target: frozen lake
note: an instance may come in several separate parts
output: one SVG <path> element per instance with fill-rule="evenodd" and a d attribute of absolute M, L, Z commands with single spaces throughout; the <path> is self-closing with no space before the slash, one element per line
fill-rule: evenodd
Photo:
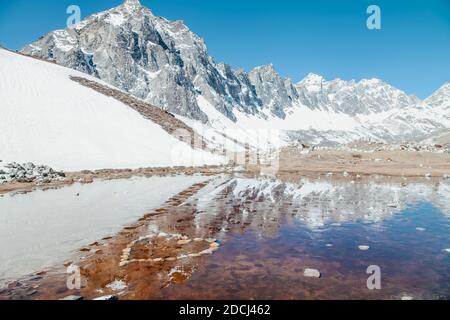
<path fill-rule="evenodd" d="M 193 184 L 207 180 L 209 178 L 198 176 L 174 176 L 168 177 L 134 178 L 122 180 L 97 181 L 92 184 L 83 185 L 77 184 L 56 190 L 36 191 L 28 194 L 6 195 L 0 198 L 0 286 L 8 281 L 43 269 L 64 261 L 76 250 L 103 237 L 117 233 L 124 225 L 134 222 L 147 212 L 160 206 L 172 196 L 184 190 Z"/>

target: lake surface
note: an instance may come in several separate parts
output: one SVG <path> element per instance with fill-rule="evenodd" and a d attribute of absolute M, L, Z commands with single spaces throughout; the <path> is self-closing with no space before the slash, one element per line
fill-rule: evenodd
<path fill-rule="evenodd" d="M 205 186 L 186 198 L 177 197 L 163 205 L 164 213 L 150 218 L 144 234 L 139 234 L 139 245 L 131 248 L 130 256 L 144 258 L 143 262 L 134 264 L 127 269 L 109 269 L 107 277 L 120 282 L 123 288 L 114 293 L 125 299 L 333 299 L 450 299 L 450 183 L 443 181 L 396 182 L 319 179 L 312 180 L 298 179 L 294 182 L 287 182 L 261 177 L 253 178 L 223 175 L 215 177 Z M 0 198 L 0 208 L 16 208 L 14 215 L 52 218 L 57 212 L 72 217 L 70 221 L 75 234 L 88 225 L 99 225 L 94 233 L 81 233 L 77 239 L 54 256 L 68 256 L 70 250 L 120 230 L 120 226 L 137 220 L 174 192 L 183 190 L 193 183 L 207 180 L 202 177 L 191 177 L 193 180 L 170 177 L 155 187 L 155 180 L 140 178 L 95 183 L 80 190 L 80 199 L 71 199 L 81 186 L 73 186 L 53 191 L 39 192 L 7 198 Z M 187 239 L 215 239 L 221 245 L 215 254 L 186 257 L 197 249 L 191 244 L 179 246 L 170 239 L 181 234 Z M 371 290 L 367 288 L 368 266 L 379 266 L 381 274 L 381 290 Z M 16 228 L 8 219 L 9 227 L 0 228 L 0 238 L 8 234 L 7 243 L 20 242 L 21 237 L 30 238 L 23 232 L 16 236 L 7 231 Z M 17 263 L 13 255 L 2 254 L 1 269 L 10 273 Z M 89 280 L 96 292 L 109 293 L 94 277 L 102 270 L 96 267 Z M 60 230 L 47 228 L 45 238 L 64 245 L 60 238 Z M 24 219 L 19 225 L 29 224 L 30 231 L 43 224 L 39 219 Z M 321 274 L 320 278 L 304 277 L 304 270 L 308 268 L 318 269 Z M 166 187 L 167 195 L 155 201 L 151 198 Z M 164 257 L 174 254 L 184 258 L 164 261 Z M 148 264 L 148 258 L 163 258 L 161 262 Z M 111 213 L 116 211 L 114 223 L 108 223 Z M 38 249 L 38 253 L 46 257 L 46 252 Z M 98 213 L 95 219 L 89 218 L 94 212 Z M 360 250 L 359 246 L 368 246 L 368 250 Z M 55 226 L 64 229 L 63 223 Z M 119 257 L 123 248 L 119 246 Z"/>
<path fill-rule="evenodd" d="M 76 250 L 105 236 L 117 233 L 124 225 L 134 222 L 147 212 L 158 207 L 173 195 L 187 188 L 194 183 L 207 180 L 209 178 L 198 176 L 175 176 L 171 177 L 130 178 L 132 179 L 96 181 L 92 184 L 77 184 L 59 189 L 43 191 L 38 190 L 28 194 L 7 194 L 0 198 L 0 287 L 8 281 L 52 266 L 63 261 L 67 258 Z"/>
<path fill-rule="evenodd" d="M 405 185 L 390 183 L 360 183 L 304 180 L 294 184 L 273 180 L 237 178 L 213 192 L 194 200 L 200 213 L 194 221 L 198 230 L 215 224 L 221 229 L 218 233 L 223 244 L 218 252 L 206 260 L 191 276 L 187 282 L 163 288 L 160 298 L 264 299 L 396 299 L 408 296 L 417 299 L 448 299 L 450 295 L 450 253 L 446 251 L 450 246 L 450 185 L 442 183 L 413 183 Z M 369 276 L 366 272 L 371 264 L 381 268 L 381 290 L 369 290 L 366 283 Z M 305 278 L 302 272 L 307 268 L 319 269 L 322 278 Z M 358 250 L 360 245 L 371 246 L 368 251 Z"/>

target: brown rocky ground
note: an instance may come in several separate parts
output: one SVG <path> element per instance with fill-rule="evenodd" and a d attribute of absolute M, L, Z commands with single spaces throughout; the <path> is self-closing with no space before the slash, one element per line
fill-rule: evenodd
<path fill-rule="evenodd" d="M 387 150 L 368 152 L 355 152 L 344 150 L 302 150 L 298 148 L 284 148 L 279 155 L 278 163 L 274 166 L 275 170 L 273 174 L 280 178 L 289 178 L 289 176 L 313 176 L 324 175 L 333 176 L 334 178 L 347 177 L 362 179 L 369 176 L 378 175 L 387 177 L 410 178 L 448 178 L 450 175 L 450 154 L 431 152 L 416 152 L 401 150 Z M 261 166 L 257 165 L 248 165 L 247 170 L 251 172 L 259 172 Z M 269 173 L 272 168 L 268 168 Z"/>

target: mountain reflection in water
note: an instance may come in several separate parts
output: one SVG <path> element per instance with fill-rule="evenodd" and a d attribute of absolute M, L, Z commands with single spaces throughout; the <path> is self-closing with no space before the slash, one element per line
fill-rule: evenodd
<path fill-rule="evenodd" d="M 135 226 L 128 226 L 113 237 L 98 244 L 102 249 L 92 248 L 93 254 L 84 257 L 79 261 L 86 285 L 80 294 L 88 298 L 94 297 L 100 293 L 120 295 L 120 299 L 398 299 L 405 297 L 420 299 L 449 299 L 450 259 L 450 185 L 448 181 L 419 180 L 415 182 L 401 179 L 397 182 L 375 179 L 358 180 L 340 179 L 297 179 L 295 183 L 261 177 L 254 178 L 222 175 L 191 187 L 174 196 L 159 208 L 147 213 L 132 212 L 145 215 Z M 67 197 L 74 208 L 83 207 L 90 208 L 93 200 L 108 209 L 114 204 L 116 210 L 131 210 L 126 201 L 112 201 L 104 184 L 98 184 L 89 197 Z M 65 271 L 56 267 L 56 276 L 42 279 L 36 298 L 58 297 L 66 290 Z M 381 271 L 381 290 L 369 290 L 367 286 L 368 266 L 378 266 Z M 145 202 L 153 188 L 134 188 L 133 199 Z M 111 181 L 115 188 L 126 191 L 131 179 Z M 320 278 L 305 277 L 304 270 L 313 268 L 320 272 Z M 108 288 L 119 279 L 123 285 L 117 292 Z M 22 296 L 23 285 L 11 290 L 12 296 Z M 50 191 L 44 195 L 49 199 L 58 199 L 58 192 Z M 68 187 L 64 192 L 73 196 L 74 187 Z M 106 209 L 97 213 L 109 215 L 111 211 Z M 124 258 L 127 264 L 119 265 Z"/>
<path fill-rule="evenodd" d="M 290 183 L 264 178 L 233 178 L 227 181 L 220 180 L 208 186 L 189 200 L 197 211 L 192 222 L 197 236 L 211 229 L 216 231 L 215 235 L 223 244 L 218 252 L 207 259 L 203 266 L 198 266 L 185 283 L 169 286 L 162 290 L 160 298 L 265 299 L 398 299 L 404 296 L 427 299 L 448 299 L 450 294 L 448 283 L 450 277 L 449 256 L 445 249 L 450 247 L 449 231 L 450 221 L 450 184 L 443 182 L 411 182 L 407 183 L 359 182 L 324 180 L 301 180 L 297 183 Z M 380 266 L 382 274 L 382 290 L 367 290 L 366 281 L 369 276 L 365 271 L 370 264 Z M 318 268 L 323 276 L 319 279 L 304 278 L 303 273 L 304 268 Z M 369 245 L 369 250 L 364 252 L 358 249 L 359 245 Z"/>

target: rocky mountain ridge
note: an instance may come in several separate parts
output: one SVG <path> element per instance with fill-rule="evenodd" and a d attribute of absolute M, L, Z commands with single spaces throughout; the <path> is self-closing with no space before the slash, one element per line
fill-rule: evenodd
<path fill-rule="evenodd" d="M 339 79 L 328 81 L 319 75 L 311 74 L 297 84 L 280 76 L 272 65 L 258 67 L 248 72 L 233 69 L 225 63 L 217 63 L 208 54 L 205 42 L 188 28 L 182 21 L 172 21 L 153 15 L 151 10 L 142 6 L 138 0 L 127 0 L 120 6 L 91 16 L 71 28 L 51 32 L 34 43 L 23 48 L 20 52 L 41 58 L 52 59 L 59 64 L 93 75 L 135 96 L 172 113 L 191 119 L 210 124 L 215 116 L 199 102 L 199 97 L 203 98 L 224 117 L 238 124 L 237 114 L 241 113 L 248 117 L 268 120 L 270 126 L 270 119 L 289 119 L 291 113 L 298 113 L 305 108 L 325 115 L 329 113 L 331 122 L 336 114 L 352 118 L 358 125 L 359 131 L 356 135 L 361 138 L 361 132 L 366 130 L 366 136 L 383 140 L 412 138 L 416 135 L 423 137 L 437 130 L 444 130 L 450 128 L 450 113 L 445 111 L 449 108 L 448 85 L 425 101 L 410 95 L 378 79 L 355 81 L 346 81 Z M 321 129 L 313 128 L 310 134 L 317 130 L 323 133 Z M 305 139 L 309 135 L 299 134 Z"/>

